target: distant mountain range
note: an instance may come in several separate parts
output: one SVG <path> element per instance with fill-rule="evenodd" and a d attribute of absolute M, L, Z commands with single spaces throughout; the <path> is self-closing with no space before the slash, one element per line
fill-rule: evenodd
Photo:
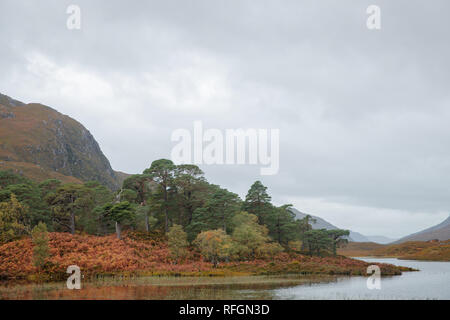
<path fill-rule="evenodd" d="M 127 175 L 113 170 L 108 160 L 102 152 L 97 142 L 88 130 L 77 121 L 47 106 L 35 103 L 25 104 L 0 93 L 0 170 L 10 170 L 28 177 L 33 180 L 40 181 L 51 178 L 55 178 L 67 183 L 72 182 L 78 183 L 93 180 L 100 182 L 114 190 L 119 188 L 123 180 Z"/>
<path fill-rule="evenodd" d="M 450 239 L 450 215 L 448 218 L 439 224 L 416 233 L 411 234 L 396 241 L 395 243 L 400 243 L 410 241 L 426 241 L 433 240 L 437 239 L 442 241 Z"/>
<path fill-rule="evenodd" d="M 367 236 L 368 239 L 372 242 L 382 244 L 386 244 L 394 242 L 396 239 L 383 236 Z"/>
<path fill-rule="evenodd" d="M 366 236 L 354 231 L 350 230 L 349 241 L 354 242 L 373 242 L 383 244 L 390 243 L 396 240 L 387 237 L 381 236 Z M 319 217 L 313 215 L 309 215 L 317 221 L 312 224 L 313 229 L 325 229 L 329 230 L 338 229 L 347 229 L 345 228 L 339 228 L 325 220 Z M 300 211 L 292 207 L 291 211 L 296 215 L 297 219 L 303 219 L 307 214 Z"/>
<path fill-rule="evenodd" d="M 450 239 L 450 215 L 446 220 L 437 225 L 413 234 L 407 236 L 397 240 L 383 236 L 366 236 L 354 231 L 350 230 L 349 242 L 372 242 L 381 244 L 400 243 L 410 241 L 420 241 L 439 240 L 444 241 Z M 313 215 L 309 215 L 316 220 L 316 223 L 312 224 L 313 229 L 325 229 L 329 230 L 334 229 L 347 229 L 345 228 L 339 228 L 319 217 Z M 304 218 L 307 214 L 300 211 L 292 207 L 292 211 L 298 219 Z"/>

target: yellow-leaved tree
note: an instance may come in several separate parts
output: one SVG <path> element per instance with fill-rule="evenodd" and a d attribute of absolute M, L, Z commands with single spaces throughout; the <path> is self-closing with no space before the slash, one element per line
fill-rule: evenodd
<path fill-rule="evenodd" d="M 24 205 L 19 202 L 14 194 L 10 194 L 10 200 L 5 202 L 0 202 L 0 243 L 4 243 L 18 239 L 25 235 L 29 234 L 29 230 L 27 226 L 27 220 L 29 217 L 28 212 L 28 208 Z"/>
<path fill-rule="evenodd" d="M 220 261 L 228 259 L 230 256 L 232 248 L 232 241 L 230 236 L 225 233 L 221 228 L 216 230 L 210 230 L 201 232 L 197 237 L 194 243 L 199 249 L 203 257 L 207 260 L 213 263 L 215 268 Z"/>
<path fill-rule="evenodd" d="M 41 222 L 34 227 L 32 231 L 32 241 L 34 245 L 33 252 L 33 263 L 40 271 L 45 264 L 47 259 L 49 256 L 48 235 L 47 229 L 45 224 Z"/>
<path fill-rule="evenodd" d="M 246 259 L 252 260 L 256 258 L 269 258 L 284 250 L 278 243 L 270 242 L 270 238 L 268 235 L 268 228 L 258 223 L 258 218 L 256 215 L 245 212 L 240 212 L 234 216 L 232 221 L 234 226 L 235 226 L 232 235 L 234 256 L 239 260 Z"/>
<path fill-rule="evenodd" d="M 172 258 L 177 262 L 185 258 L 188 254 L 188 248 L 187 250 L 189 244 L 187 240 L 187 234 L 180 225 L 174 224 L 169 230 L 168 235 L 167 233 L 168 239 L 168 244 L 171 254 Z"/>

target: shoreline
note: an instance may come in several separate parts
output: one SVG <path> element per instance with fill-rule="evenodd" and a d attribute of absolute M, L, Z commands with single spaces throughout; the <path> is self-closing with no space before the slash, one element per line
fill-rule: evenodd
<path fill-rule="evenodd" d="M 334 256 L 312 256 L 296 251 L 281 252 L 270 259 L 238 260 L 227 262 L 222 262 L 216 267 L 210 262 L 204 260 L 194 249 L 190 248 L 188 257 L 178 262 L 171 257 L 171 253 L 166 242 L 158 241 L 137 240 L 127 237 L 121 240 L 116 239 L 113 235 L 101 237 L 60 233 L 49 233 L 50 256 L 41 270 L 33 266 L 33 247 L 31 239 L 18 240 L 1 246 L 0 257 L 0 277 L 3 281 L 10 280 L 23 280 L 31 282 L 56 281 L 66 280 L 68 276 L 67 271 L 69 266 L 75 265 L 79 267 L 83 276 L 89 278 L 95 278 L 109 276 L 173 276 L 177 277 L 186 276 L 206 276 L 210 277 L 223 276 L 244 276 L 297 274 L 356 275 L 367 275 L 368 263 L 340 255 Z M 399 275 L 403 271 L 413 271 L 407 268 L 386 264 L 379 264 L 383 275 Z"/>
<path fill-rule="evenodd" d="M 408 257 L 398 256 L 383 256 L 375 255 L 373 256 L 367 255 L 363 256 L 346 256 L 346 257 L 354 259 L 361 258 L 381 259 L 396 259 L 406 261 L 412 261 L 431 262 L 450 262 L 449 260 L 439 259 L 421 259 Z"/>
<path fill-rule="evenodd" d="M 356 276 L 313 274 L 285 274 L 287 275 L 247 276 L 199 277 L 174 277 L 168 276 L 164 277 L 150 276 L 146 276 L 122 279 L 118 277 L 110 277 L 100 280 L 93 280 L 82 281 L 80 290 L 68 290 L 65 281 L 38 283 L 8 283 L 0 282 L 0 300 L 5 300 L 12 299 L 16 300 L 41 299 L 77 299 L 81 298 L 96 299 L 101 292 L 100 298 L 107 292 L 111 292 L 112 297 L 119 291 L 136 292 L 146 290 L 160 294 L 160 291 L 175 290 L 189 291 L 216 290 L 222 291 L 233 290 L 270 290 L 291 287 L 301 285 L 308 285 L 335 282 L 339 279 L 344 278 L 356 277 Z M 146 298 L 156 298 L 151 295 Z"/>
<path fill-rule="evenodd" d="M 163 274 L 157 271 L 126 272 L 122 272 L 98 274 L 92 274 L 82 275 L 83 280 L 89 283 L 101 283 L 105 281 L 133 281 L 143 279 L 168 279 L 175 280 L 179 283 L 187 279 L 243 279 L 247 278 L 252 279 L 263 278 L 287 278 L 291 277 L 300 278 L 325 278 L 348 277 L 367 277 L 371 276 L 362 272 L 355 272 L 355 270 L 345 270 L 341 272 L 321 272 L 318 270 L 313 271 L 281 272 L 272 272 L 269 270 L 262 271 L 244 272 L 230 270 L 228 266 L 207 272 L 195 273 L 189 272 L 169 273 Z M 24 285 L 31 285 L 35 284 L 39 285 L 50 284 L 64 283 L 69 274 L 62 278 L 49 278 L 45 275 L 30 274 L 24 277 L 6 278 L 0 280 L 0 288 L 11 284 Z M 382 268 L 382 272 L 381 276 L 395 276 L 400 275 L 404 272 L 408 272 L 421 271 L 416 269 L 408 267 L 376 262 L 373 262 Z M 371 257 L 355 257 L 351 259 L 363 262 L 368 266 L 370 264 L 360 258 L 373 258 Z"/>

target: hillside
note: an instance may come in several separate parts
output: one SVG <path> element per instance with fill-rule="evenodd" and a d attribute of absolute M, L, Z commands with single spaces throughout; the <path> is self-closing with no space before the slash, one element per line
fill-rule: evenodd
<path fill-rule="evenodd" d="M 338 254 L 350 257 L 355 257 L 372 256 L 374 253 L 374 251 L 385 247 L 383 244 L 381 244 L 370 242 L 349 242 L 345 247 L 339 248 L 337 249 Z"/>
<path fill-rule="evenodd" d="M 369 264 L 362 261 L 343 257 L 312 257 L 294 253 L 281 253 L 269 259 L 262 259 L 251 261 L 235 261 L 222 263 L 216 268 L 209 262 L 203 261 L 199 253 L 192 248 L 185 260 L 175 263 L 171 256 L 168 248 L 167 241 L 152 239 L 137 233 L 126 234 L 121 241 L 112 235 L 108 236 L 72 235 L 65 233 L 49 233 L 50 257 L 45 266 L 40 272 L 40 276 L 51 276 L 53 280 L 67 278 L 66 270 L 69 265 L 78 265 L 85 276 L 121 274 L 148 275 L 184 275 L 188 276 L 255 275 L 296 273 L 309 274 L 324 274 L 367 275 L 366 270 Z M 0 279 L 22 279 L 35 280 L 38 272 L 37 268 L 33 264 L 33 245 L 30 238 L 15 241 L 0 245 Z M 395 275 L 412 269 L 385 264 L 379 264 L 383 275 Z"/>
<path fill-rule="evenodd" d="M 377 257 L 393 257 L 401 259 L 412 260 L 446 261 L 450 261 L 450 240 L 445 241 L 413 241 L 396 244 L 384 245 L 368 242 L 370 243 L 361 243 L 355 242 L 349 243 L 346 247 L 338 249 L 338 254 L 350 257 L 372 256 Z"/>
<path fill-rule="evenodd" d="M 350 241 L 359 242 L 369 242 L 370 240 L 365 236 L 358 232 L 352 231 L 350 229 Z"/>
<path fill-rule="evenodd" d="M 383 236 L 367 236 L 370 242 L 373 242 L 381 244 L 386 244 L 394 242 L 396 239 Z"/>
<path fill-rule="evenodd" d="M 315 220 L 315 222 L 311 224 L 314 229 L 328 229 L 326 230 L 338 229 L 338 228 L 327 221 L 319 217 L 313 215 L 309 215 Z M 307 214 L 300 211 L 294 208 L 289 209 L 295 214 L 297 219 L 303 219 Z"/>
<path fill-rule="evenodd" d="M 340 229 L 327 221 L 319 217 L 313 215 L 309 215 L 316 221 L 312 223 L 311 224 L 312 228 L 315 229 L 324 229 L 329 230 Z M 298 219 L 302 219 L 308 215 L 294 208 L 289 209 L 295 214 L 297 220 Z M 351 230 L 350 232 L 350 236 L 348 237 L 349 241 L 359 241 L 352 238 L 354 237 L 351 237 L 355 235 Z M 359 235 L 358 233 L 355 237 L 360 239 Z"/>
<path fill-rule="evenodd" d="M 49 107 L 35 103 L 25 104 L 0 93 L 0 170 L 11 170 L 16 173 L 22 174 L 34 180 L 40 181 L 50 178 L 55 178 L 67 182 L 77 182 L 95 180 L 113 189 L 117 189 L 124 177 L 123 173 L 118 174 L 112 169 L 108 160 L 102 152 L 97 142 L 88 130 L 78 122 L 68 116 L 64 115 Z"/>
<path fill-rule="evenodd" d="M 373 251 L 373 255 L 377 256 L 396 257 L 400 259 L 427 260 L 431 260 L 450 261 L 450 241 L 442 241 L 444 242 L 436 241 L 411 241 L 403 243 L 388 245 Z"/>
<path fill-rule="evenodd" d="M 440 240 L 442 241 L 450 239 L 450 215 L 447 219 L 437 225 L 434 226 L 421 231 L 402 238 L 394 243 L 401 243 L 411 241 L 419 241 Z"/>
<path fill-rule="evenodd" d="M 431 245 L 423 248 L 415 252 L 411 252 L 401 255 L 399 259 L 421 260 L 436 261 L 450 261 L 450 240 L 443 243 L 435 242 L 433 243 L 437 245 Z"/>
<path fill-rule="evenodd" d="M 383 244 L 388 243 L 395 240 L 382 236 L 366 236 L 360 233 L 350 230 L 350 234 L 348 238 L 350 242 L 374 242 Z M 329 230 L 338 229 L 346 229 L 344 228 L 340 228 L 317 216 L 311 215 L 310 216 L 317 221 L 312 224 L 313 229 L 325 229 Z M 300 211 L 294 208 L 291 208 L 291 211 L 295 214 L 297 219 L 303 219 L 307 214 Z"/>

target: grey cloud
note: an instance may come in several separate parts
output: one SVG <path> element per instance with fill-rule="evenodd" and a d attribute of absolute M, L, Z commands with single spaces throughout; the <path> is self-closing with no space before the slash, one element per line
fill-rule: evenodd
<path fill-rule="evenodd" d="M 352 213 L 370 211 L 387 218 L 401 212 L 393 221 L 401 225 L 408 217 L 413 221 L 401 230 L 406 233 L 422 228 L 423 217 L 412 219 L 420 213 L 428 214 L 430 221 L 437 222 L 447 214 L 449 206 L 450 150 L 449 67 L 450 43 L 447 39 L 450 23 L 447 17 L 450 7 L 447 1 L 376 1 L 382 11 L 382 30 L 370 32 L 365 26 L 365 10 L 373 1 L 136 1 L 44 1 L 36 2 L 3 0 L 0 5 L 0 36 L 3 45 L 0 62 L 0 91 L 21 100 L 42 102 L 76 118 L 91 130 L 115 169 L 139 173 L 156 158 L 169 157 L 172 145 L 169 135 L 176 128 L 192 128 L 193 121 L 202 119 L 206 128 L 279 128 L 281 132 L 280 174 L 261 178 L 256 167 L 203 166 L 209 179 L 243 195 L 254 179 L 262 179 L 269 187 L 276 202 L 293 200 L 300 210 L 304 199 L 324 215 L 334 210 L 332 205 L 321 206 L 306 199 L 321 199 L 329 204 L 346 205 Z M 65 27 L 67 5 L 77 3 L 82 9 L 82 30 L 69 32 Z M 383 234 L 386 226 L 376 220 L 370 229 L 361 223 L 352 227 Z M 352 223 L 351 215 L 340 213 L 342 227 Z"/>

